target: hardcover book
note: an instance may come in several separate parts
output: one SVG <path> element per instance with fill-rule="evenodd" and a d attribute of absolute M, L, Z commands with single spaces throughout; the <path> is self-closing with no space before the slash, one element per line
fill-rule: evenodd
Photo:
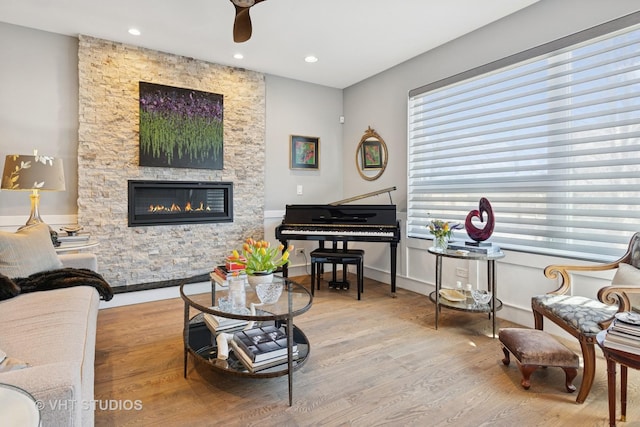
<path fill-rule="evenodd" d="M 259 362 L 253 362 L 247 354 L 240 348 L 234 340 L 230 341 L 230 346 L 233 350 L 238 360 L 252 373 L 260 371 L 287 363 L 288 359 L 286 353 L 281 356 Z M 292 356 L 295 364 L 298 357 L 298 352 L 295 351 Z"/>
<path fill-rule="evenodd" d="M 619 343 L 606 338 L 605 337 L 604 347 L 629 353 L 633 354 L 640 355 L 640 347 Z"/>
<path fill-rule="evenodd" d="M 471 242 L 461 243 L 463 242 L 450 242 L 447 247 L 447 249 L 452 250 L 463 250 L 476 253 L 491 254 L 499 252 L 500 250 L 499 246 L 492 244 L 477 245 L 467 244 Z"/>
<path fill-rule="evenodd" d="M 238 346 L 254 363 L 282 356 L 287 354 L 287 338 L 285 333 L 274 326 L 263 326 L 241 331 L 235 333 L 233 340 Z M 293 342 L 293 352 L 297 351 L 297 345 Z"/>
<path fill-rule="evenodd" d="M 243 328 L 248 324 L 248 320 L 226 318 L 206 313 L 203 316 L 203 318 L 205 323 L 211 332 L 215 333 L 222 332 L 228 332 L 239 329 L 239 328 Z"/>
<path fill-rule="evenodd" d="M 225 261 L 225 269 L 229 272 L 237 271 L 241 271 L 245 270 L 245 265 L 241 264 L 238 263 L 237 260 L 232 259 L 228 257 Z M 239 257 L 242 261 L 246 261 L 247 260 L 243 257 Z"/>

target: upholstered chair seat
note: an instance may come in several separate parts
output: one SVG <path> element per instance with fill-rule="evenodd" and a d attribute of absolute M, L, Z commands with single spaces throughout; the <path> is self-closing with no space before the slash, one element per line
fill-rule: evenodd
<path fill-rule="evenodd" d="M 595 335 L 603 329 L 599 325 L 613 317 L 617 311 L 618 307 L 605 304 L 599 301 L 593 299 L 580 296 L 546 294 L 532 297 L 532 305 L 536 311 L 545 311 L 553 314 L 564 321 L 568 325 L 582 333 Z"/>

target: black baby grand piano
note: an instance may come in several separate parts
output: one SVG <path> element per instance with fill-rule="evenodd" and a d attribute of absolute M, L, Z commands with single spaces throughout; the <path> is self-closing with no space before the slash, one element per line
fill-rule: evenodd
<path fill-rule="evenodd" d="M 400 227 L 396 217 L 396 206 L 392 204 L 386 205 L 346 205 L 345 203 L 384 193 L 389 193 L 395 189 L 395 186 L 382 190 L 357 196 L 328 204 L 303 204 L 287 205 L 284 220 L 275 230 L 276 237 L 286 248 L 290 240 L 319 240 L 321 248 L 325 241 L 346 243 L 350 241 L 390 243 L 391 286 L 391 295 L 395 298 L 396 288 L 396 273 L 397 245 L 400 240 Z M 285 264 L 282 275 L 287 276 L 288 272 Z"/>

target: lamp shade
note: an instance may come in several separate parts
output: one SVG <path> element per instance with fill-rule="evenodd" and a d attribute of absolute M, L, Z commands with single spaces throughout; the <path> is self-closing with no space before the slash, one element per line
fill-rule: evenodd
<path fill-rule="evenodd" d="M 1 187 L 3 189 L 9 190 L 28 191 L 36 190 L 45 191 L 65 191 L 65 183 L 62 159 L 47 156 L 37 155 L 7 155 L 5 161 Z"/>

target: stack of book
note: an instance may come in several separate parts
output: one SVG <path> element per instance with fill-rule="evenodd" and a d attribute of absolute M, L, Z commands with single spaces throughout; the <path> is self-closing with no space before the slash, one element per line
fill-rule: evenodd
<path fill-rule="evenodd" d="M 492 243 L 486 242 L 449 242 L 447 248 L 447 249 L 456 251 L 460 250 L 477 253 L 486 254 L 492 254 L 500 252 L 500 247 Z"/>
<path fill-rule="evenodd" d="M 235 333 L 233 340 L 230 341 L 230 345 L 237 357 L 246 368 L 251 372 L 255 372 L 286 363 L 288 359 L 287 338 L 285 333 L 274 326 L 264 326 L 241 331 Z M 298 351 L 297 344 L 293 343 L 292 350 L 294 359 L 298 358 Z"/>
<path fill-rule="evenodd" d="M 214 335 L 218 333 L 223 332 L 231 333 L 236 331 L 241 330 L 248 324 L 247 320 L 234 319 L 222 317 L 214 315 L 208 313 L 204 313 L 203 318 L 206 325 L 209 329 Z"/>
<path fill-rule="evenodd" d="M 633 324 L 624 322 L 617 318 L 608 329 L 603 345 L 607 348 L 622 351 L 633 354 L 640 355 L 640 324 Z M 635 313 L 619 313 L 617 314 L 623 316 L 626 314 L 632 315 Z"/>
<path fill-rule="evenodd" d="M 243 277 L 246 281 L 246 273 L 242 270 L 231 271 L 227 269 L 227 267 L 223 265 L 215 267 L 214 271 L 210 273 L 210 278 L 221 286 L 225 287 L 228 286 L 228 281 L 229 277 L 235 275 L 239 277 Z"/>

